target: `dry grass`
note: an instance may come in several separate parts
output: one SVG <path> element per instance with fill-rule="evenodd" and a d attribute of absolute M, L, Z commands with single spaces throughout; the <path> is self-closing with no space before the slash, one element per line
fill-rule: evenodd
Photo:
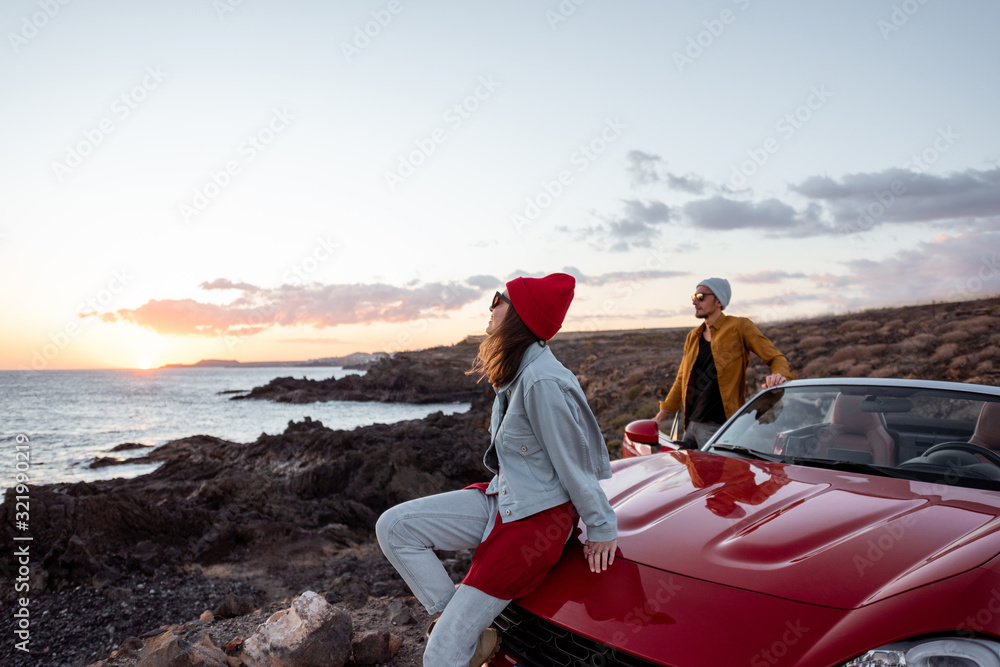
<path fill-rule="evenodd" d="M 972 335 L 970 331 L 965 328 L 960 328 L 941 335 L 938 339 L 943 343 L 958 343 L 969 339 Z"/>
<path fill-rule="evenodd" d="M 848 319 L 837 326 L 836 331 L 840 333 L 865 332 L 870 332 L 874 331 L 880 327 L 880 323 L 876 321 Z"/>
<path fill-rule="evenodd" d="M 827 336 L 817 335 L 811 335 L 805 337 L 798 341 L 797 348 L 802 351 L 813 350 L 817 348 L 826 346 L 829 340 Z"/>
<path fill-rule="evenodd" d="M 957 345 L 953 343 L 947 343 L 939 346 L 936 352 L 930 357 L 930 361 L 934 363 L 939 363 L 949 361 L 955 357 L 958 349 Z"/>
<path fill-rule="evenodd" d="M 900 352 L 904 354 L 911 354 L 923 351 L 937 344 L 937 339 L 933 334 L 925 333 L 920 333 L 899 343 Z"/>
<path fill-rule="evenodd" d="M 900 369 L 896 364 L 891 364 L 873 370 L 869 373 L 870 377 L 882 378 L 903 377 Z"/>
<path fill-rule="evenodd" d="M 829 358 L 819 357 L 808 362 L 799 375 L 800 378 L 822 376 L 827 375 L 827 370 L 830 363 Z"/>

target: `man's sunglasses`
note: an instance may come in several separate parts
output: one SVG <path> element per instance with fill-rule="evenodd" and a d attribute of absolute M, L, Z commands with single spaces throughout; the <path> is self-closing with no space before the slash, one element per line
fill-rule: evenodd
<path fill-rule="evenodd" d="M 711 296 L 715 296 L 710 293 L 702 293 L 700 292 L 695 294 L 691 297 L 693 301 L 703 302 L 706 297 Z"/>
<path fill-rule="evenodd" d="M 494 295 L 490 308 L 491 311 L 498 306 L 501 301 L 511 304 L 510 299 L 498 291 Z"/>

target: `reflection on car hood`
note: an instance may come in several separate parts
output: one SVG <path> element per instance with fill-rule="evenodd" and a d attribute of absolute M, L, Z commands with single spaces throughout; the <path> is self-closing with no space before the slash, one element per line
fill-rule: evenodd
<path fill-rule="evenodd" d="M 692 450 L 614 462 L 614 477 L 603 484 L 619 519 L 619 548 L 626 559 L 670 572 L 797 601 L 846 609 L 853 608 L 972 569 L 1000 553 L 1000 493 L 996 492 L 741 459 Z"/>

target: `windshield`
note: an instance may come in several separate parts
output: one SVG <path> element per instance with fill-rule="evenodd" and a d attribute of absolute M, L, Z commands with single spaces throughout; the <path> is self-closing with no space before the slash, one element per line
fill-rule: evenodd
<path fill-rule="evenodd" d="M 758 458 L 770 458 L 794 464 L 857 470 L 956 485 L 1000 488 L 1000 399 L 951 391 L 899 387 L 843 386 L 777 388 L 759 395 L 715 438 L 708 449 L 722 454 Z"/>

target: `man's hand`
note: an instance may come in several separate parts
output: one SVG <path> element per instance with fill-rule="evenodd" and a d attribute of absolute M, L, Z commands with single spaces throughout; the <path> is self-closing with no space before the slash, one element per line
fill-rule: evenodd
<path fill-rule="evenodd" d="M 584 556 L 589 562 L 590 571 L 597 573 L 604 571 L 613 563 L 617 546 L 617 539 L 606 542 L 592 542 L 588 540 L 585 544 L 584 549 Z"/>
<path fill-rule="evenodd" d="M 657 423 L 658 427 L 671 413 L 665 410 L 661 410 L 653 417 L 653 421 Z"/>
<path fill-rule="evenodd" d="M 787 379 L 779 373 L 766 376 L 762 385 L 762 388 L 767 389 L 784 383 Z"/>

